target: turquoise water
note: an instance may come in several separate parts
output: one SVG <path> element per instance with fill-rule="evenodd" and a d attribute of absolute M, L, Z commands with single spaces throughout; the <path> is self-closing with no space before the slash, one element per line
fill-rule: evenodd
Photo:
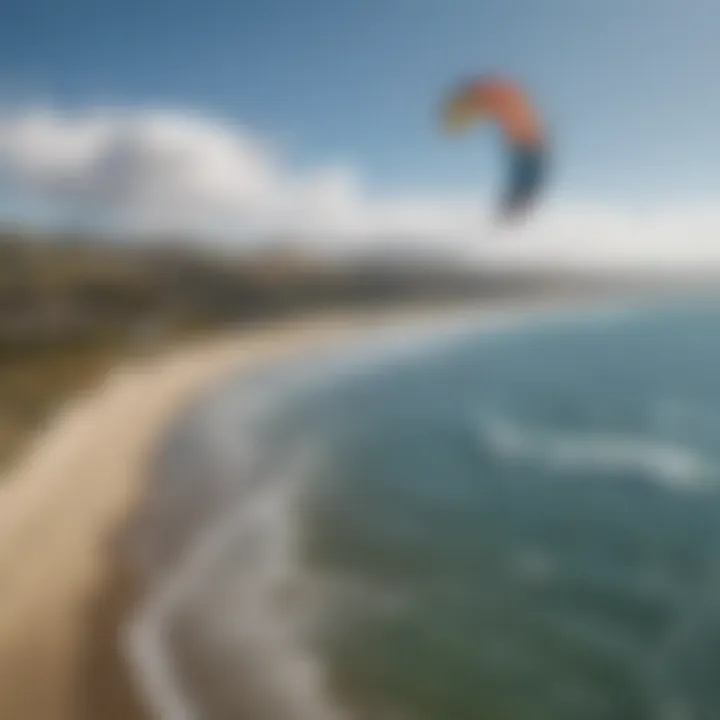
<path fill-rule="evenodd" d="M 322 611 L 314 637 L 334 694 L 359 717 L 437 720 L 608 718 L 679 720 L 720 717 L 720 308 L 687 306 L 589 319 L 546 321 L 521 330 L 483 334 L 449 344 L 445 350 L 348 380 L 301 402 L 287 420 L 323 448 L 305 474 L 299 509 L 302 562 L 322 590 Z"/>

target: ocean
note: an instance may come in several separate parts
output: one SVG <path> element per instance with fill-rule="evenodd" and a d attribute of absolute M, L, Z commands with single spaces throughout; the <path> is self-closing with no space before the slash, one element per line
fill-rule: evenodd
<path fill-rule="evenodd" d="M 238 377 L 205 396 L 178 424 L 157 462 L 151 500 L 130 535 L 128 547 L 152 588 L 128 627 L 128 648 L 136 676 L 160 717 L 271 720 L 472 720 L 564 719 L 697 720 L 720 716 L 720 302 L 702 300 L 561 313 L 549 311 L 488 324 L 463 319 L 450 328 L 429 327 L 362 340 L 357 347 Z"/>

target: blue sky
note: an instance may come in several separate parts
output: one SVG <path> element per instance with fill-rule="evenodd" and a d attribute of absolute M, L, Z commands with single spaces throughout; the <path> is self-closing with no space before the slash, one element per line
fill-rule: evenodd
<path fill-rule="evenodd" d="M 453 81 L 478 71 L 501 70 L 519 78 L 533 91 L 553 128 L 556 155 L 554 193 L 587 202 L 711 200 L 720 189 L 720 83 L 720 4 L 713 0 L 464 0 L 106 0 L 5 0 L 0 28 L 0 92 L 13 99 L 45 100 L 64 107 L 107 105 L 148 106 L 199 109 L 240 124 L 280 144 L 297 168 L 340 161 L 359 169 L 370 187 L 378 192 L 406 189 L 488 189 L 499 172 L 495 133 L 489 130 L 455 143 L 439 134 L 435 115 L 439 98 Z"/>

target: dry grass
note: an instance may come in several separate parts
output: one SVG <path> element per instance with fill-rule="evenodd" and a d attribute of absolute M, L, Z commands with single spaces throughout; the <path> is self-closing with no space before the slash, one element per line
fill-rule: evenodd
<path fill-rule="evenodd" d="M 120 349 L 105 343 L 41 348 L 5 348 L 0 351 L 0 467 L 6 467 L 21 451 L 25 442 L 67 399 L 95 386 L 117 358 Z"/>

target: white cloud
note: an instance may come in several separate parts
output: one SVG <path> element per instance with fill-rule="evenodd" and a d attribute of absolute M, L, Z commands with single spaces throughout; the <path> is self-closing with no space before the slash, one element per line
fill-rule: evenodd
<path fill-rule="evenodd" d="M 543 206 L 522 227 L 497 228 L 477 198 L 410 193 L 388 197 L 370 197 L 353 168 L 325 167 L 303 175 L 292 171 L 272 147 L 253 134 L 235 126 L 185 112 L 138 110 L 94 110 L 74 114 L 42 109 L 0 113 L 0 177 L 14 194 L 111 219 L 123 227 L 140 231 L 224 232 L 235 237 L 257 233 L 286 233 L 329 250 L 396 241 L 423 243 L 495 262 L 682 268 L 720 266 L 720 205 L 712 203 L 644 210 L 581 207 L 559 204 Z"/>
<path fill-rule="evenodd" d="M 34 111 L 0 118 L 0 161 L 6 181 L 22 191 L 67 205 L 104 210 L 126 224 L 149 229 L 171 229 L 198 226 L 217 216 L 240 221 L 245 215 L 273 202 L 281 192 L 282 179 L 269 151 L 256 140 L 236 130 L 179 113 L 101 111 L 73 116 L 47 111 Z"/>

